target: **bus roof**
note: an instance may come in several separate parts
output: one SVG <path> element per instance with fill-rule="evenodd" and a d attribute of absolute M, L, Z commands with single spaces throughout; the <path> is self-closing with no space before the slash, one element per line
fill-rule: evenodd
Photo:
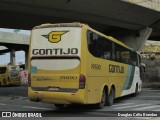
<path fill-rule="evenodd" d="M 53 24 L 49 23 L 39 25 L 34 27 L 33 29 L 50 28 L 48 27 L 82 27 L 83 26 L 90 30 L 92 30 L 94 32 L 98 33 L 98 34 L 103 36 L 114 42 L 123 46 L 133 51 L 135 51 L 133 49 L 128 47 L 127 45 L 120 41 L 110 36 L 108 36 L 90 27 L 86 24 L 78 22 L 75 22 L 71 23 L 57 23 Z"/>
<path fill-rule="evenodd" d="M 49 27 L 82 27 L 83 25 L 85 25 L 85 24 L 79 23 L 79 22 L 73 22 L 73 23 L 55 23 L 55 24 L 50 24 L 51 23 L 41 24 L 41 25 L 35 27 L 33 29 L 49 28 Z M 86 24 L 86 25 L 88 25 Z"/>

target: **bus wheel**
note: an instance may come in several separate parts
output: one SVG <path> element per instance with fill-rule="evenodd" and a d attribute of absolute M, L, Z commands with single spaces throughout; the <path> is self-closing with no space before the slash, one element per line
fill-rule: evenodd
<path fill-rule="evenodd" d="M 111 106 L 113 104 L 115 96 L 115 92 L 113 88 L 111 88 L 109 95 L 107 95 L 106 101 L 106 105 L 109 106 Z"/>
<path fill-rule="evenodd" d="M 105 106 L 106 100 L 106 94 L 105 90 L 103 90 L 101 99 L 100 103 L 96 104 L 96 108 L 101 109 Z"/>
<path fill-rule="evenodd" d="M 55 107 L 59 108 L 63 108 L 64 106 L 64 104 L 55 104 L 54 103 Z"/>
<path fill-rule="evenodd" d="M 135 91 L 133 95 L 136 96 L 138 93 L 138 84 L 136 84 Z"/>

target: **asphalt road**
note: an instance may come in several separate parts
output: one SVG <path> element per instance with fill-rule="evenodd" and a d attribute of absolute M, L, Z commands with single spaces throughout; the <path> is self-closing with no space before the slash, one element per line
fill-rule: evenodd
<path fill-rule="evenodd" d="M 52 117 L 56 117 L 53 119 L 68 119 L 71 117 L 75 117 L 80 120 L 81 120 L 83 116 L 83 120 L 86 119 L 92 118 L 92 120 L 102 119 L 115 120 L 148 120 L 152 118 L 155 119 L 160 120 L 160 118 L 151 117 L 151 116 L 142 117 L 141 115 L 147 113 L 147 112 L 152 113 L 160 113 L 160 90 L 148 89 L 143 89 L 140 94 L 139 94 L 135 97 L 129 96 L 123 97 L 115 100 L 115 102 L 113 106 L 107 106 L 103 109 L 98 110 L 93 107 L 93 105 L 73 105 L 67 106 L 61 109 L 57 109 L 53 104 L 50 104 L 38 102 L 33 102 L 28 100 L 27 95 L 27 87 L 25 86 L 10 86 L 6 87 L 0 87 L 0 111 L 9 111 L 21 113 L 30 112 L 38 112 L 42 114 L 43 120 L 45 116 L 51 116 L 46 118 L 48 120 L 52 118 Z M 133 118 L 133 114 L 134 112 L 137 116 Z M 128 115 L 128 117 L 124 117 L 124 115 Z M 131 114 L 132 116 L 129 115 Z M 112 116 L 117 116 L 115 117 Z"/>

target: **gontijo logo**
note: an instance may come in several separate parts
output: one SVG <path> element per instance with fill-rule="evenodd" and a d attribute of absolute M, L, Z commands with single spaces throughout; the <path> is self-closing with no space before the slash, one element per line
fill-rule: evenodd
<path fill-rule="evenodd" d="M 53 31 L 51 32 L 47 35 L 41 35 L 46 38 L 47 38 L 49 42 L 54 43 L 59 43 L 57 42 L 61 41 L 61 36 L 69 31 Z"/>

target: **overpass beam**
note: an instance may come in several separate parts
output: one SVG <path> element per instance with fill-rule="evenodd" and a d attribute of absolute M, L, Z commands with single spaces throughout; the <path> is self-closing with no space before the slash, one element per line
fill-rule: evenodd
<path fill-rule="evenodd" d="M 13 48 L 10 52 L 10 64 L 12 65 L 16 65 L 15 56 L 15 50 Z"/>
<path fill-rule="evenodd" d="M 138 51 L 141 51 L 144 46 L 144 45 L 146 41 L 146 39 L 147 41 L 149 37 L 151 34 L 152 30 L 153 29 L 148 27 L 146 28 L 145 28 L 137 32 L 138 33 L 131 34 L 120 39 L 123 39 L 125 44 L 132 48 L 133 48 Z"/>

